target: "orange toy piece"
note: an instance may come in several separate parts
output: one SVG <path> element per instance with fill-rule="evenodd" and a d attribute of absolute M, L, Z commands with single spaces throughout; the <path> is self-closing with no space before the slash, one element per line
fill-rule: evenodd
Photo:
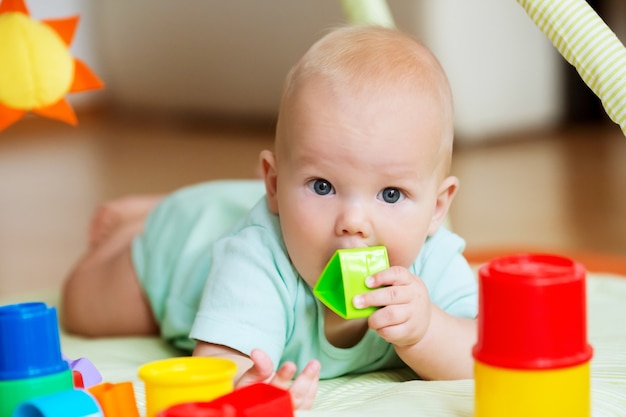
<path fill-rule="evenodd" d="M 104 417 L 139 417 L 139 412 L 136 405 L 136 400 L 133 387 L 132 382 L 128 381 L 114 384 L 106 382 L 93 386 L 86 390 L 95 397 L 103 412 Z"/>
<path fill-rule="evenodd" d="M 46 20 L 39 22 L 32 19 L 23 0 L 0 0 L 0 48 L 0 131 L 16 122 L 28 112 L 76 125 L 78 120 L 72 108 L 65 98 L 66 93 L 78 92 L 103 88 L 104 84 L 83 62 L 71 56 L 68 48 L 73 38 L 78 21 L 78 16 L 54 20 Z"/>

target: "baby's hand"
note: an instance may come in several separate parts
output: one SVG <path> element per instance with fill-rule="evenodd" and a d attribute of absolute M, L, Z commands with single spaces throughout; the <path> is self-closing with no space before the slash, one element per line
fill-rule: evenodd
<path fill-rule="evenodd" d="M 384 307 L 377 310 L 368 318 L 368 326 L 378 332 L 382 338 L 398 347 L 410 346 L 419 343 L 427 332 L 430 323 L 431 309 L 431 303 L 426 286 L 420 278 L 412 274 L 404 267 L 395 266 L 377 273 L 367 278 L 366 285 L 376 290 L 354 296 L 353 303 L 356 308 L 363 308 L 373 306 Z"/>
<path fill-rule="evenodd" d="M 312 407 L 318 387 L 320 366 L 319 362 L 314 360 L 308 363 L 302 372 L 291 382 L 297 371 L 295 363 L 289 362 L 284 364 L 274 373 L 272 361 L 266 353 L 258 349 L 254 349 L 251 353 L 250 357 L 253 362 L 253 366 L 241 376 L 237 384 L 238 387 L 258 382 L 266 382 L 283 389 L 289 390 L 291 396 L 294 409 L 308 409 Z"/>

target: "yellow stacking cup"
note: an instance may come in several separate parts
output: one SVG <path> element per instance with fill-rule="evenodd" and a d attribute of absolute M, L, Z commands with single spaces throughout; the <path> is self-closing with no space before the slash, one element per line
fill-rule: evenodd
<path fill-rule="evenodd" d="M 558 416 L 577 417 L 589 417 L 591 408 L 590 399 L 590 368 L 588 362 L 577 366 L 563 368 L 542 370 L 519 370 L 492 366 L 476 361 L 475 366 L 475 416 L 538 417 L 554 417 Z"/>
<path fill-rule="evenodd" d="M 233 379 L 237 368 L 235 362 L 227 359 L 202 357 L 177 357 L 168 359 L 151 362 L 140 367 L 138 373 L 145 386 L 146 412 L 146 417 L 155 417 L 161 411 L 179 403 L 210 401 L 233 391 L 234 383 Z"/>

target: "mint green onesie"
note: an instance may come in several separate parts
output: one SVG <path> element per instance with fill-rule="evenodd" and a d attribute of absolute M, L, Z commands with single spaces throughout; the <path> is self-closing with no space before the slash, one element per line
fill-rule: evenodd
<path fill-rule="evenodd" d="M 136 238 L 133 244 L 133 262 L 161 328 L 162 336 L 179 347 L 191 350 L 196 339 L 227 346 L 247 354 L 254 348 L 260 348 L 269 355 L 276 367 L 287 361 L 293 361 L 301 370 L 311 358 L 321 361 L 321 378 L 330 378 L 351 373 L 359 373 L 402 366 L 402 362 L 391 345 L 370 329 L 358 344 L 348 349 L 334 347 L 324 337 L 324 309 L 289 260 L 282 237 L 278 217 L 268 212 L 262 181 L 221 181 L 200 184 L 185 188 L 169 196 L 150 214 L 143 234 Z M 428 238 L 410 270 L 424 281 L 435 304 L 452 315 L 473 318 L 477 312 L 477 286 L 474 274 L 462 255 L 464 240 L 442 227 L 436 234 Z"/>

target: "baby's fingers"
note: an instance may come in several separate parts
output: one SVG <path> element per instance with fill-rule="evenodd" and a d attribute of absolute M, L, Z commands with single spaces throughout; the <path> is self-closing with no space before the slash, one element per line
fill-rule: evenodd
<path fill-rule="evenodd" d="M 271 384 L 286 390 L 290 388 L 292 378 L 295 376 L 297 370 L 296 365 L 292 362 L 286 362 L 281 366 L 271 380 Z"/>
<path fill-rule="evenodd" d="M 253 349 L 250 355 L 250 358 L 254 365 L 246 371 L 241 377 L 235 386 L 239 387 L 259 382 L 268 382 L 276 377 L 273 367 L 273 363 L 270 357 L 266 353 L 259 349 Z M 294 369 L 295 365 L 293 365 Z"/>
<path fill-rule="evenodd" d="M 377 307 L 406 304 L 427 297 L 427 290 L 421 279 L 410 273 L 406 268 L 398 267 L 393 267 L 386 270 L 382 271 L 367 278 L 366 283 L 369 288 L 377 288 L 372 291 L 357 295 L 353 299 L 353 304 L 356 308 Z"/>
<path fill-rule="evenodd" d="M 415 276 L 408 271 L 408 269 L 398 266 L 394 266 L 374 274 L 366 279 L 366 285 L 370 288 L 377 288 L 387 286 L 406 285 L 414 281 Z"/>
<path fill-rule="evenodd" d="M 312 407 L 314 402 L 319 380 L 320 362 L 313 360 L 307 364 L 307 365 L 297 378 L 293 382 L 289 391 L 291 395 L 293 407 L 295 409 L 308 409 Z"/>
<path fill-rule="evenodd" d="M 406 304 L 411 300 L 411 296 L 405 289 L 405 287 L 391 286 L 355 296 L 353 300 L 353 304 L 356 308 L 379 307 L 393 305 Z"/>

